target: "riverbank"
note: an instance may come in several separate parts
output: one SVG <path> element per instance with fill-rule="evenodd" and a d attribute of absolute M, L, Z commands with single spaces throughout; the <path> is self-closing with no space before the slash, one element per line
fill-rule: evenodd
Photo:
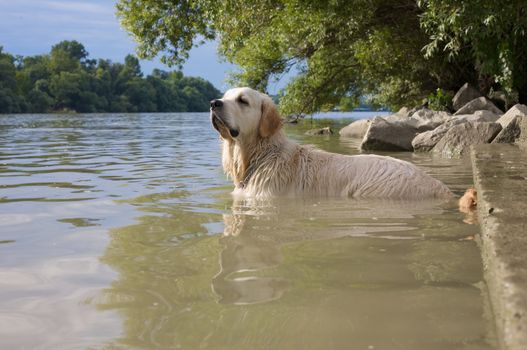
<path fill-rule="evenodd" d="M 489 290 L 490 300 L 494 314 L 500 348 L 511 350 L 527 349 L 527 221 L 525 217 L 527 210 L 527 191 L 524 190 L 527 177 L 527 151 L 520 146 L 507 144 L 487 144 L 474 146 L 471 153 L 475 184 L 478 194 L 478 216 L 481 227 L 481 247 L 485 277 Z"/>

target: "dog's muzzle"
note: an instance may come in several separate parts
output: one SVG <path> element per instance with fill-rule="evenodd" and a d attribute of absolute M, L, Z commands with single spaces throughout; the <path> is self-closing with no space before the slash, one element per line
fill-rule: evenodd
<path fill-rule="evenodd" d="M 211 111 L 211 121 L 214 128 L 219 132 L 221 132 L 220 127 L 226 128 L 225 124 L 221 118 L 212 110 Z"/>
<path fill-rule="evenodd" d="M 222 128 L 223 130 L 227 129 L 229 133 L 229 135 L 233 138 L 237 137 L 239 135 L 239 131 L 235 129 L 229 127 L 225 121 L 217 114 L 213 108 L 211 108 L 211 121 L 213 126 L 219 133 L 223 135 L 222 132 Z"/>

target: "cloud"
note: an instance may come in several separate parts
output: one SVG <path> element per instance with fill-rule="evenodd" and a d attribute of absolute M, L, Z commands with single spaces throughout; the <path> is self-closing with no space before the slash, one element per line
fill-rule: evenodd
<path fill-rule="evenodd" d="M 57 1 L 43 1 L 38 3 L 40 3 L 49 8 L 54 9 L 66 11 L 70 11 L 84 13 L 92 13 L 107 14 L 109 10 L 113 12 L 113 6 L 104 6 L 100 4 L 96 4 L 87 2 Z"/>

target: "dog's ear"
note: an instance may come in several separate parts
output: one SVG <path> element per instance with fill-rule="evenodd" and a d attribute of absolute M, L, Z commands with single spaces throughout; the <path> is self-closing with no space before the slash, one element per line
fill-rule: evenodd
<path fill-rule="evenodd" d="M 261 112 L 261 116 L 259 128 L 259 133 L 261 137 L 266 138 L 272 135 L 282 127 L 282 121 L 278 112 L 277 108 L 271 98 L 267 96 L 265 96 L 262 102 Z"/>

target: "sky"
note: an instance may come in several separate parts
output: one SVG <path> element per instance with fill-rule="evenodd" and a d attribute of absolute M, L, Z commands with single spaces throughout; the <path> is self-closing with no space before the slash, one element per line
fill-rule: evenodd
<path fill-rule="evenodd" d="M 123 62 L 126 55 L 135 52 L 135 42 L 120 26 L 115 13 L 115 1 L 109 0 L 0 0 L 0 46 L 4 46 L 4 51 L 12 54 L 25 56 L 49 53 L 51 46 L 63 40 L 76 40 L 82 43 L 90 54 L 89 58 L 101 58 L 110 59 L 115 62 Z M 230 87 L 225 83 L 228 71 L 235 70 L 236 66 L 221 61 L 217 54 L 217 43 L 209 42 L 201 46 L 193 49 L 188 60 L 183 67 L 183 74 L 191 76 L 200 76 L 209 81 L 219 89 L 223 91 Z M 153 68 L 171 70 L 157 59 L 153 61 L 141 61 L 143 73 L 150 74 Z M 269 86 L 269 92 L 274 93 L 283 86 L 283 81 Z"/>

